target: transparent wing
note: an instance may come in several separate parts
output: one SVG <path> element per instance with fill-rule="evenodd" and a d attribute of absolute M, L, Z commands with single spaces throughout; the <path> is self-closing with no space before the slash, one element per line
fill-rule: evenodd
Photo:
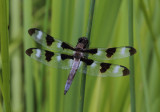
<path fill-rule="evenodd" d="M 72 65 L 73 61 L 73 56 L 69 55 L 56 53 L 49 51 L 36 48 L 30 48 L 26 50 L 26 54 L 32 58 L 40 62 L 41 62 L 46 65 L 51 66 L 55 68 L 70 69 Z"/>
<path fill-rule="evenodd" d="M 136 49 L 132 48 L 134 47 L 127 46 L 123 46 L 125 47 L 121 47 L 107 48 L 109 49 L 102 48 L 92 49 L 84 50 L 84 52 L 89 53 L 89 54 L 88 58 L 90 59 L 99 60 L 97 61 L 109 60 L 123 58 L 130 56 L 136 53 Z"/>
<path fill-rule="evenodd" d="M 28 32 L 33 39 L 38 43 L 49 49 L 54 51 L 55 52 L 63 52 L 69 54 L 73 54 L 73 51 L 71 51 L 75 49 L 66 43 L 54 38 L 54 37 L 51 36 L 36 28 L 32 28 L 28 30 Z"/>
<path fill-rule="evenodd" d="M 83 62 L 87 64 L 87 75 L 97 76 L 104 77 L 109 77 L 107 76 L 113 77 L 117 77 L 129 75 L 129 70 L 125 67 L 121 65 L 119 65 L 108 63 L 103 63 L 96 61 L 94 61 L 90 59 L 82 59 Z M 82 70 L 82 65 L 80 68 L 80 71 L 86 72 Z"/>

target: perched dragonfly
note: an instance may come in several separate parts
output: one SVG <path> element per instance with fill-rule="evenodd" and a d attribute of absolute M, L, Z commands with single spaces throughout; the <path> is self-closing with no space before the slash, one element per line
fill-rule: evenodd
<path fill-rule="evenodd" d="M 33 39 L 38 43 L 42 45 L 50 50 L 53 50 L 54 52 L 37 48 L 30 48 L 26 50 L 26 54 L 32 58 L 50 66 L 66 69 L 70 69 L 71 68 L 65 87 L 64 94 L 66 94 L 70 87 L 75 75 L 77 71 L 84 72 L 81 69 L 84 63 L 87 65 L 87 69 L 88 73 L 92 75 L 104 77 L 109 76 L 114 77 L 125 76 L 129 74 L 129 70 L 125 67 L 121 65 L 119 65 L 108 63 L 102 62 L 102 61 L 115 59 L 127 57 L 132 55 L 136 53 L 136 50 L 132 47 L 128 46 L 120 47 L 109 48 L 107 49 L 103 48 L 99 48 L 87 49 L 86 47 L 88 43 L 88 39 L 84 37 L 79 38 L 78 42 L 75 48 L 66 43 L 56 39 L 36 28 L 33 28 L 28 30 L 28 32 Z M 88 54 L 88 58 L 87 58 L 83 55 Z"/>

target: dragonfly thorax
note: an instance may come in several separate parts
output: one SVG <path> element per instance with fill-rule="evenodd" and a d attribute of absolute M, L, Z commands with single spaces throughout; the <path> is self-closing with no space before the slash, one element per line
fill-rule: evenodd
<path fill-rule="evenodd" d="M 88 39 L 86 37 L 83 37 L 79 38 L 76 48 L 77 47 L 78 48 L 82 48 L 82 49 L 86 48 L 86 47 L 88 43 Z"/>

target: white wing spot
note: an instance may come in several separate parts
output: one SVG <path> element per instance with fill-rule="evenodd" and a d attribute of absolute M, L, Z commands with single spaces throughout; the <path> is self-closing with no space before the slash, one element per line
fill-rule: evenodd
<path fill-rule="evenodd" d="M 40 49 L 36 49 L 36 57 L 38 57 L 38 59 L 41 55 L 41 50 Z"/>
<path fill-rule="evenodd" d="M 92 69 L 93 68 L 97 65 L 96 64 L 95 62 L 91 64 Z"/>
<path fill-rule="evenodd" d="M 60 61 L 61 60 L 61 56 L 57 56 L 57 60 Z"/>
<path fill-rule="evenodd" d="M 113 71 L 113 73 L 117 73 L 119 70 L 120 66 L 116 66 Z"/>
<path fill-rule="evenodd" d="M 102 51 L 99 51 L 98 49 L 97 55 L 101 55 Z"/>
<path fill-rule="evenodd" d="M 38 31 L 37 39 L 41 40 L 40 39 L 42 38 L 42 33 L 43 35 L 42 31 Z"/>
<path fill-rule="evenodd" d="M 126 47 L 125 49 L 125 47 L 121 49 L 121 54 L 124 54 L 125 52 Z"/>
<path fill-rule="evenodd" d="M 58 48 L 61 48 L 61 44 L 60 41 L 57 45 Z"/>

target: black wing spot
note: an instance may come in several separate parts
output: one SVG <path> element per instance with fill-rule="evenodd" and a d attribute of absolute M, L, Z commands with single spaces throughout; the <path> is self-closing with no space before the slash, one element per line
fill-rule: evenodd
<path fill-rule="evenodd" d="M 106 54 L 107 52 L 106 56 L 109 58 L 116 52 L 116 48 L 110 48 L 106 50 Z"/>
<path fill-rule="evenodd" d="M 94 61 L 91 59 L 81 58 L 81 61 L 85 62 L 87 65 L 91 65 Z"/>
<path fill-rule="evenodd" d="M 81 51 L 87 53 L 96 54 L 97 53 L 97 49 L 85 49 L 87 50 L 83 50 Z"/>
<path fill-rule="evenodd" d="M 26 50 L 26 54 L 29 56 L 31 56 L 32 52 L 33 53 L 32 49 L 34 48 L 30 48 Z"/>
<path fill-rule="evenodd" d="M 49 35 L 46 36 L 46 41 L 48 46 L 51 46 L 54 41 L 55 41 L 54 38 Z"/>
<path fill-rule="evenodd" d="M 36 30 L 40 30 L 36 28 L 32 28 L 28 30 L 28 32 L 32 37 L 32 34 L 34 34 Z"/>
<path fill-rule="evenodd" d="M 54 56 L 54 53 L 49 51 L 45 51 L 46 53 L 45 52 L 46 59 L 48 62 L 51 61 L 52 56 Z"/>
<path fill-rule="evenodd" d="M 106 70 L 110 68 L 111 64 L 107 63 L 101 63 L 100 65 L 101 67 L 100 72 L 102 73 L 106 72 Z"/>
<path fill-rule="evenodd" d="M 121 72 L 123 72 L 123 76 L 129 75 L 130 72 L 129 71 L 126 67 L 119 65 L 125 69 Z"/>
<path fill-rule="evenodd" d="M 61 54 L 61 58 L 62 60 L 69 59 L 73 59 L 73 56 L 68 55 L 64 54 Z"/>
<path fill-rule="evenodd" d="M 63 49 L 67 49 L 76 50 L 74 48 L 64 42 L 62 42 L 61 46 Z"/>
<path fill-rule="evenodd" d="M 132 55 L 136 53 L 136 48 L 135 50 L 132 46 L 129 51 L 130 53 L 130 55 Z"/>

